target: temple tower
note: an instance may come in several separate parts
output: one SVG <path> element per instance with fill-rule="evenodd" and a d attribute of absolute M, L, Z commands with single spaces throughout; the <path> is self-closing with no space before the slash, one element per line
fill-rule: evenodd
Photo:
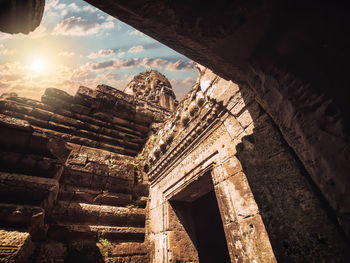
<path fill-rule="evenodd" d="M 128 94 L 133 95 L 137 98 L 146 100 L 147 101 L 158 104 L 163 107 L 173 111 L 177 104 L 176 97 L 174 93 L 171 85 L 168 79 L 164 75 L 159 72 L 155 70 L 148 70 L 135 76 L 124 89 L 124 92 Z"/>

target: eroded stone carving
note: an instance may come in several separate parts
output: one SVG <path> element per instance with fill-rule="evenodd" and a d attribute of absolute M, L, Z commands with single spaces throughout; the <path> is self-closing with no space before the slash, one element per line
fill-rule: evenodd
<path fill-rule="evenodd" d="M 164 75 L 155 70 L 148 70 L 137 75 L 131 80 L 124 90 L 125 93 L 135 96 L 137 98 L 141 99 L 158 104 L 163 107 L 168 109 L 174 111 L 178 103 L 169 81 Z"/>

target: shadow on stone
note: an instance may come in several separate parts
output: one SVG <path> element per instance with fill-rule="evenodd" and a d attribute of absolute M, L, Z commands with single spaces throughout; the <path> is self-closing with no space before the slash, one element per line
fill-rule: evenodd
<path fill-rule="evenodd" d="M 285 262 L 318 261 L 330 261 L 341 262 L 346 261 L 347 253 L 344 237 L 334 219 L 334 215 L 314 185 L 306 171 L 292 150 L 285 141 L 270 117 L 254 102 L 247 104 L 247 109 L 252 117 L 254 126 L 252 134 L 244 136 L 236 148 L 237 152 L 237 157 L 240 161 L 252 192 L 257 203 L 277 261 Z M 251 97 L 241 88 L 243 100 L 251 102 Z"/>

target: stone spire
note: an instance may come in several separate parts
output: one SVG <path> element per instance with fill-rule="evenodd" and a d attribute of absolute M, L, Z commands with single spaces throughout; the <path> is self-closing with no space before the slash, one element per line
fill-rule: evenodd
<path fill-rule="evenodd" d="M 177 104 L 176 97 L 172 89 L 172 87 L 168 79 L 164 75 L 159 72 L 155 70 L 148 70 L 135 76 L 124 89 L 125 93 L 135 96 L 137 98 L 143 99 L 157 104 L 172 111 L 174 110 Z"/>

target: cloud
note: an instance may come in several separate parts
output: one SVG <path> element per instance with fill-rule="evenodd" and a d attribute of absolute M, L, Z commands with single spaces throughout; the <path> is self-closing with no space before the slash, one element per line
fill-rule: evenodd
<path fill-rule="evenodd" d="M 135 30 L 127 32 L 130 34 L 128 35 L 139 36 L 143 36 L 145 35 L 141 32 L 135 29 Z"/>
<path fill-rule="evenodd" d="M 59 16 L 60 14 L 65 15 L 66 12 L 67 14 L 67 10 L 65 9 L 67 5 L 62 3 L 59 4 L 59 0 L 46 0 L 45 4 L 44 17 L 47 16 L 51 17 L 55 16 Z"/>
<path fill-rule="evenodd" d="M 195 68 L 193 62 L 185 62 L 181 60 L 179 60 L 173 63 L 171 62 L 167 65 L 166 70 L 171 71 L 180 71 L 191 70 Z"/>
<path fill-rule="evenodd" d="M 0 55 L 7 56 L 8 56 L 12 55 L 16 53 L 16 50 L 12 49 L 6 49 L 4 45 L 2 44 L 0 44 Z"/>
<path fill-rule="evenodd" d="M 128 52 L 129 53 L 136 53 L 144 51 L 144 47 L 140 45 L 136 46 L 134 46 L 129 49 Z"/>
<path fill-rule="evenodd" d="M 100 51 L 90 53 L 87 57 L 91 59 L 95 59 L 96 58 L 109 56 L 114 54 L 115 52 L 111 49 L 108 49 L 104 50 L 98 50 Z"/>
<path fill-rule="evenodd" d="M 188 86 L 192 86 L 194 85 L 196 81 L 192 78 L 190 77 L 185 78 L 182 82 L 181 80 L 181 84 L 188 85 Z"/>
<path fill-rule="evenodd" d="M 78 12 L 81 11 L 81 7 L 80 9 L 75 3 L 71 3 L 71 4 L 67 6 L 68 8 L 73 10 L 74 11 Z"/>
<path fill-rule="evenodd" d="M 13 38 L 13 35 L 6 33 L 0 32 L 0 41 L 11 38 L 12 36 Z"/>
<path fill-rule="evenodd" d="M 47 9 L 53 9 L 57 7 L 59 0 L 46 0 L 45 7 Z"/>
<path fill-rule="evenodd" d="M 58 52 L 58 56 L 63 57 L 70 57 L 75 55 L 75 53 L 73 52 L 64 51 L 59 53 Z"/>
<path fill-rule="evenodd" d="M 0 94 L 10 92 L 16 92 L 20 96 L 22 96 L 34 99 L 39 99 L 44 92 L 47 87 L 55 87 L 66 91 L 72 94 L 74 94 L 77 89 L 79 85 L 83 85 L 82 82 L 76 81 L 72 79 L 72 75 L 73 69 L 66 66 L 61 65 L 57 65 L 51 75 L 33 75 L 33 72 L 29 71 L 27 67 L 19 62 L 17 61 L 15 62 L 7 63 L 0 65 Z"/>
<path fill-rule="evenodd" d="M 32 39 L 38 39 L 42 38 L 47 35 L 47 29 L 43 24 L 43 23 L 39 25 L 40 26 L 36 28 L 33 32 L 29 33 L 29 37 Z"/>
<path fill-rule="evenodd" d="M 100 71 L 112 69 L 128 69 L 133 67 L 135 68 L 139 67 L 150 68 L 161 68 L 166 65 L 169 61 L 162 59 L 149 58 L 145 58 L 141 60 L 139 59 L 113 59 L 101 62 L 90 62 L 86 63 L 79 68 L 80 70 L 85 71 Z"/>
<path fill-rule="evenodd" d="M 190 77 L 188 77 L 182 80 L 182 81 L 178 79 L 171 79 L 170 82 L 174 91 L 176 94 L 178 100 L 180 100 L 184 98 L 184 97 L 190 90 L 193 86 L 195 84 L 196 80 Z"/>
<path fill-rule="evenodd" d="M 87 5 L 82 8 L 84 11 L 88 11 L 92 13 L 96 12 L 97 10 L 97 9 L 90 5 Z"/>
<path fill-rule="evenodd" d="M 114 23 L 110 21 L 101 23 L 91 20 L 84 19 L 80 17 L 77 17 L 73 16 L 65 19 L 55 26 L 53 33 L 55 35 L 70 35 L 81 36 L 95 34 L 99 32 L 100 30 L 105 29 L 109 29 L 114 27 Z"/>
<path fill-rule="evenodd" d="M 114 79 L 118 76 L 120 75 L 114 72 L 109 72 L 107 73 L 102 75 L 103 78 L 106 79 Z"/>
<path fill-rule="evenodd" d="M 147 68 L 161 68 L 169 61 L 162 59 L 156 58 L 145 58 L 140 61 L 139 65 L 144 67 Z"/>

